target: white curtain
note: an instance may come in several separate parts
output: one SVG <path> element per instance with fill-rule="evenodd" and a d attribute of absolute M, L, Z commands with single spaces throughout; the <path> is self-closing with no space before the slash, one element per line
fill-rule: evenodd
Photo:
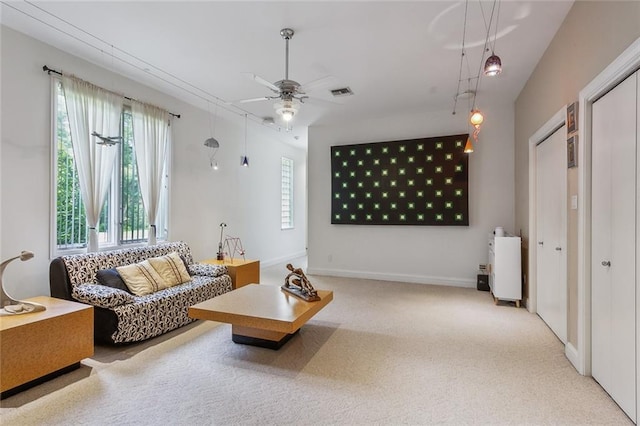
<path fill-rule="evenodd" d="M 148 241 L 149 245 L 156 245 L 156 222 L 162 191 L 164 170 L 168 147 L 169 134 L 169 112 L 154 106 L 133 101 L 132 104 L 134 143 L 141 193 L 150 228 Z"/>
<path fill-rule="evenodd" d="M 115 160 L 119 149 L 117 145 L 110 146 L 97 144 L 97 137 L 91 136 L 91 132 L 96 132 L 103 136 L 118 136 L 123 103 L 123 97 L 107 91 L 92 84 L 72 76 L 63 76 L 62 80 L 68 115 L 75 163 L 78 172 L 80 189 L 86 213 L 89 230 L 88 252 L 98 251 L 98 235 L 97 228 L 100 214 L 109 185 Z"/>

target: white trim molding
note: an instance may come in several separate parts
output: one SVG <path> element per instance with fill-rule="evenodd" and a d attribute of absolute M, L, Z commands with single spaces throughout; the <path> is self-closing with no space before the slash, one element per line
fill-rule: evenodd
<path fill-rule="evenodd" d="M 537 313 L 537 275 L 536 268 L 537 262 L 536 247 L 535 242 L 537 241 L 536 192 L 536 146 L 553 134 L 557 130 L 565 125 L 566 115 L 566 106 L 564 106 L 529 138 L 529 203 L 529 225 L 528 248 L 528 288 L 529 292 L 527 304 L 527 309 L 532 313 Z"/>
<path fill-rule="evenodd" d="M 267 260 L 261 260 L 260 263 L 261 268 L 268 267 L 288 262 L 302 258 L 307 256 L 306 250 L 296 252 L 281 256 L 280 257 Z"/>
<path fill-rule="evenodd" d="M 415 275 L 401 274 L 385 273 L 366 271 L 320 268 L 308 268 L 307 274 L 312 275 L 317 275 L 339 277 L 365 279 L 384 281 L 396 281 L 406 283 L 411 283 L 433 285 L 439 285 L 455 287 L 476 288 L 476 281 L 466 278 L 444 277 Z"/>
<path fill-rule="evenodd" d="M 591 375 L 591 259 L 590 255 L 591 235 L 591 156 L 592 104 L 627 77 L 640 68 L 640 38 L 638 38 L 579 93 L 579 112 L 578 120 L 581 137 L 581 146 L 578 152 L 578 262 L 578 324 L 577 365 L 573 363 L 581 375 Z"/>

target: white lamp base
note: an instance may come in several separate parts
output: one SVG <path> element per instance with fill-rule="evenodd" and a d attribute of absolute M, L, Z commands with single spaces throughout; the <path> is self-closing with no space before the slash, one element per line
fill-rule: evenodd
<path fill-rule="evenodd" d="M 33 302 L 19 301 L 15 301 L 18 303 L 14 304 L 6 305 L 4 308 L 0 309 L 0 316 L 5 316 L 18 315 L 36 312 L 45 311 L 46 307 L 40 304 Z"/>

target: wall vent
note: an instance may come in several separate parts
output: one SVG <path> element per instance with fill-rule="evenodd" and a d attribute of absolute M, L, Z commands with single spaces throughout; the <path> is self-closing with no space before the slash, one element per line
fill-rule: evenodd
<path fill-rule="evenodd" d="M 350 96 L 354 94 L 350 88 L 349 87 L 345 87 L 343 88 L 342 88 L 331 90 L 331 94 L 335 97 Z"/>

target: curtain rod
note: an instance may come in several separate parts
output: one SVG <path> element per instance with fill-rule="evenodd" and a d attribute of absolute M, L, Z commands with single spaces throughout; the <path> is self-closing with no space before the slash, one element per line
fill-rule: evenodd
<path fill-rule="evenodd" d="M 42 69 L 50 75 L 53 73 L 62 76 L 62 72 L 50 68 L 46 65 L 44 65 Z M 181 115 L 168 112 L 171 116 L 178 118 L 181 118 Z M 124 96 L 124 98 L 130 101 L 134 101 L 139 102 L 141 102 L 137 100 L 126 96 Z"/>

